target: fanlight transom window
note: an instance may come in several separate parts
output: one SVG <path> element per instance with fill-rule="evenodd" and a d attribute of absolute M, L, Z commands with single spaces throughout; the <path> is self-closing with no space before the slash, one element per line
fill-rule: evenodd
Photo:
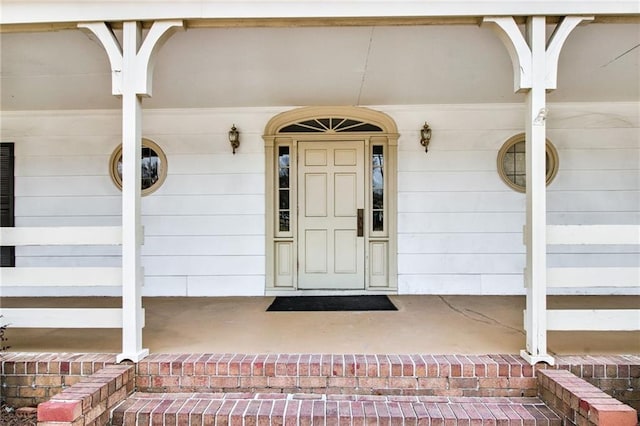
<path fill-rule="evenodd" d="M 341 118 L 332 117 L 328 118 L 320 118 L 303 121 L 288 125 L 280 129 L 280 133 L 319 133 L 342 132 L 383 132 L 383 129 L 376 125 L 361 121 L 348 118 Z"/>

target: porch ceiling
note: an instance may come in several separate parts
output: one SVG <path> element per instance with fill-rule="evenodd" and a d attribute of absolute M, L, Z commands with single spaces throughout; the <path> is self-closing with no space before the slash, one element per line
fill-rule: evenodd
<path fill-rule="evenodd" d="M 506 49 L 489 29 L 472 25 L 427 25 L 423 26 L 365 26 L 242 28 L 193 28 L 174 34 L 160 51 L 156 63 L 152 98 L 145 100 L 144 108 L 239 107 L 313 105 L 378 105 L 521 102 L 522 95 L 514 94 L 511 63 Z M 94 37 L 77 30 L 34 33 L 24 32 L 0 34 L 1 50 L 1 110 L 120 108 L 120 101 L 112 95 L 109 64 L 104 50 Z M 549 95 L 549 102 L 596 101 L 640 101 L 640 24 L 607 23 L 581 26 L 571 34 L 560 57 L 558 89 Z"/>

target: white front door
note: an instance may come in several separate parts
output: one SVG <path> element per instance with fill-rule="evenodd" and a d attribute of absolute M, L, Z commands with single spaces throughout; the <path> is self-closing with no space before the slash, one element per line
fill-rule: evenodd
<path fill-rule="evenodd" d="M 346 141 L 342 142 L 300 142 L 298 146 L 299 157 L 298 166 L 298 262 L 298 289 L 364 289 L 364 248 L 363 225 L 364 193 L 364 143 L 360 141 Z"/>

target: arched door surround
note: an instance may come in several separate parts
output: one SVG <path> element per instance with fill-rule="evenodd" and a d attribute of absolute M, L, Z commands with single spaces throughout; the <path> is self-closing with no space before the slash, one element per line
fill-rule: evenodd
<path fill-rule="evenodd" d="M 395 123 L 387 114 L 367 108 L 338 106 L 334 107 L 304 107 L 278 114 L 269 121 L 264 132 L 266 172 L 266 294 L 344 294 L 395 293 L 397 289 L 396 197 L 397 151 L 398 132 Z"/>

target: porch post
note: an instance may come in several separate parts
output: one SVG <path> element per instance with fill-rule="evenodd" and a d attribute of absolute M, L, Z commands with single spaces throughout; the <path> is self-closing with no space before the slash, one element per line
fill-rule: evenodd
<path fill-rule="evenodd" d="M 144 312 L 142 308 L 142 290 L 144 275 L 142 271 L 140 251 L 143 240 L 143 234 L 141 218 L 141 178 L 142 96 L 151 96 L 151 83 L 155 53 L 174 31 L 182 26 L 182 21 L 170 21 L 154 22 L 143 43 L 140 21 L 123 22 L 122 46 L 118 41 L 111 29 L 104 23 L 79 24 L 79 27 L 90 31 L 97 36 L 108 54 L 112 71 L 112 94 L 122 97 L 122 268 L 122 353 L 117 357 L 117 361 L 128 360 L 137 362 L 149 354 L 149 350 L 142 348 L 142 329 L 144 325 Z"/>
<path fill-rule="evenodd" d="M 526 247 L 526 267 L 524 273 L 524 281 L 526 289 L 526 308 L 524 320 L 524 326 L 526 333 L 526 350 L 521 350 L 521 356 L 532 364 L 543 362 L 553 364 L 554 358 L 547 353 L 546 268 L 546 119 L 548 111 L 546 105 L 546 91 L 556 88 L 558 58 L 562 47 L 571 31 L 582 21 L 593 19 L 588 17 L 565 17 L 557 26 L 547 45 L 546 28 L 546 16 L 534 16 L 527 19 L 526 40 L 512 17 L 485 17 L 482 24 L 490 24 L 504 43 L 511 57 L 514 73 L 514 91 L 526 93 L 525 129 L 526 137 L 526 223 L 524 236 Z"/>
<path fill-rule="evenodd" d="M 525 125 L 526 167 L 526 223 L 525 227 L 526 259 L 525 279 L 526 293 L 526 313 L 525 318 L 526 340 L 526 350 L 521 351 L 521 355 L 532 364 L 543 361 L 553 364 L 553 358 L 547 354 L 546 329 L 546 159 L 546 113 L 545 72 L 546 18 L 537 16 L 528 18 L 526 30 L 531 53 L 531 87 L 526 96 L 526 121 Z"/>
<path fill-rule="evenodd" d="M 148 350 L 142 348 L 142 329 L 144 325 L 144 317 L 142 309 L 142 295 L 143 275 L 141 271 L 140 247 L 142 243 L 141 202 L 141 141 L 142 133 L 141 126 L 142 106 L 141 99 L 136 92 L 135 83 L 136 56 L 141 38 L 141 28 L 139 22 L 124 22 L 123 30 L 122 119 L 122 230 L 123 234 L 122 247 L 122 262 L 123 284 L 122 293 L 123 325 L 122 334 L 123 344 L 122 353 L 117 357 L 118 362 L 127 359 L 136 362 L 148 355 Z"/>

